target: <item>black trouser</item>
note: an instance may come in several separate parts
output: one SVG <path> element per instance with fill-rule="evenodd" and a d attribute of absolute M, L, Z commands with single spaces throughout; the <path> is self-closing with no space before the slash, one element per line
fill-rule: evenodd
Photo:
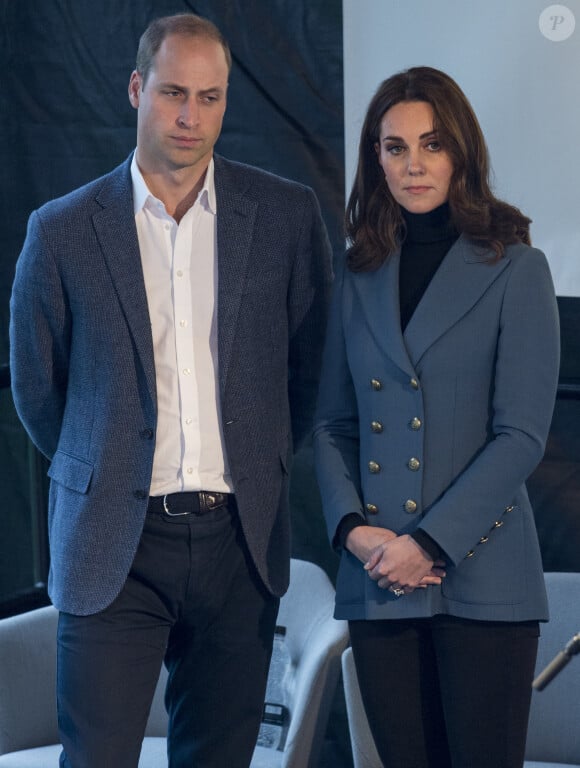
<path fill-rule="evenodd" d="M 384 765 L 390 768 L 522 768 L 531 694 L 539 631 L 537 622 L 512 623 L 471 621 L 449 616 L 437 616 L 431 619 L 350 622 L 351 643 L 365 709 L 378 752 Z"/>
<path fill-rule="evenodd" d="M 169 714 L 169 768 L 246 768 L 250 763 L 262 714 L 266 680 L 279 601 L 265 590 L 248 556 L 234 502 L 204 514 L 170 518 L 162 512 L 148 512 L 143 535 L 128 579 L 119 597 L 103 612 L 85 617 L 60 614 L 58 638 L 58 701 L 59 725 L 63 748 L 60 765 L 67 768 L 137 768 L 144 731 L 160 668 L 164 658 L 169 672 L 166 702 Z"/>

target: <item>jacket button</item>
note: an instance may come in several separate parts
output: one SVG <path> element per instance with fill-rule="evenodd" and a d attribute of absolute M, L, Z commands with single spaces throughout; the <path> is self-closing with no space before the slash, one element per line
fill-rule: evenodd
<path fill-rule="evenodd" d="M 474 550 L 471 550 L 466 554 L 466 558 L 470 558 L 474 556 L 475 553 Z"/>
<path fill-rule="evenodd" d="M 381 469 L 380 465 L 376 462 L 371 460 L 368 464 L 369 471 L 374 474 L 379 473 Z"/>
<path fill-rule="evenodd" d="M 505 512 L 508 513 L 514 510 L 514 505 L 510 505 L 505 508 Z"/>
<path fill-rule="evenodd" d="M 496 521 L 493 526 L 494 529 L 500 528 L 504 524 L 503 521 Z"/>
<path fill-rule="evenodd" d="M 409 382 L 410 385 L 412 389 L 418 390 L 419 388 L 419 383 L 417 379 L 413 378 L 411 378 Z"/>
<path fill-rule="evenodd" d="M 407 465 L 409 469 L 413 471 L 417 471 L 420 468 L 421 464 L 418 458 L 413 457 L 408 461 Z"/>
<path fill-rule="evenodd" d="M 412 513 L 416 512 L 417 508 L 417 502 L 412 499 L 408 499 L 404 504 L 404 508 L 406 513 Z"/>
<path fill-rule="evenodd" d="M 373 504 L 369 503 L 365 504 L 366 510 L 369 514 L 374 515 L 378 514 L 379 510 L 377 506 Z"/>
<path fill-rule="evenodd" d="M 422 426 L 422 422 L 420 418 L 416 417 L 415 417 L 410 421 L 409 425 L 411 429 L 415 431 L 420 430 Z"/>
<path fill-rule="evenodd" d="M 382 433 L 383 431 L 383 426 L 381 422 L 377 421 L 372 421 L 371 424 L 371 429 L 373 433 Z"/>
<path fill-rule="evenodd" d="M 376 379 L 372 378 L 374 379 L 371 379 L 371 386 L 374 391 L 380 391 L 382 388 L 382 384 L 380 380 Z"/>
<path fill-rule="evenodd" d="M 484 536 L 480 538 L 479 543 L 482 544 L 487 543 L 489 539 L 489 537 L 488 536 Z"/>

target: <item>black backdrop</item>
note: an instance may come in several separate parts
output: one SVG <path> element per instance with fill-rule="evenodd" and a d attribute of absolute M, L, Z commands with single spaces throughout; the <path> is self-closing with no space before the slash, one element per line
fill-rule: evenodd
<path fill-rule="evenodd" d="M 136 116 L 127 99 L 128 79 L 134 65 L 139 36 L 153 17 L 189 10 L 214 20 L 231 44 L 233 62 L 224 128 L 216 149 L 224 155 L 309 184 L 317 192 L 336 255 L 343 250 L 342 220 L 344 205 L 342 34 L 342 0 L 0 0 L 0 366 L 8 362 L 8 303 L 15 262 L 22 245 L 29 213 L 39 205 L 109 171 L 134 149 Z M 0 541 L 0 585 L 7 593 L 20 590 L 41 577 L 26 554 L 39 537 L 31 507 L 33 490 L 28 480 L 28 448 L 5 392 L 0 401 L 0 496 L 13 501 L 1 511 L 4 535 Z M 332 577 L 337 563 L 326 541 L 308 448 L 298 455 L 292 484 L 294 555 L 321 563 Z"/>
<path fill-rule="evenodd" d="M 341 0 L 69 0 L 0 0 L 0 205 L 1 217 L 0 244 L 0 364 L 7 361 L 7 306 L 14 265 L 23 240 L 28 214 L 38 205 L 104 173 L 123 160 L 134 147 L 136 116 L 127 99 L 128 78 L 133 68 L 139 36 L 153 17 L 189 10 L 214 20 L 230 42 L 234 61 L 223 133 L 217 151 L 231 158 L 253 164 L 312 185 L 319 196 L 330 235 L 337 251 L 342 249 L 341 219 L 344 205 L 343 156 L 342 29 Z"/>

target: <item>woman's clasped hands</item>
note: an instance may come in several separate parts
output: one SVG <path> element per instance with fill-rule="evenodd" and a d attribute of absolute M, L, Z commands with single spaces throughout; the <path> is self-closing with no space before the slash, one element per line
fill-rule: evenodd
<path fill-rule="evenodd" d="M 424 588 L 441 583 L 446 574 L 444 569 L 445 563 L 442 559 L 433 561 L 425 550 L 408 534 L 398 535 L 393 530 L 363 525 L 355 528 L 347 535 L 346 546 L 363 564 L 370 578 L 377 582 L 378 586 L 384 589 L 388 589 L 398 596 L 411 593 L 417 588 Z"/>

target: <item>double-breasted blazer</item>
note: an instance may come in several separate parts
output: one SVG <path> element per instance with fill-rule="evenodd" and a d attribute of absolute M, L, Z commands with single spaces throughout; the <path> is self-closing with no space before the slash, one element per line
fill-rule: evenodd
<path fill-rule="evenodd" d="M 388 528 L 401 535 L 421 528 L 436 541 L 445 554 L 447 574 L 441 586 L 429 586 L 398 599 L 371 580 L 356 557 L 346 550 L 342 552 L 337 584 L 337 617 L 359 619 L 421 617 L 444 613 L 475 619 L 508 620 L 546 619 L 547 611 L 539 546 L 525 481 L 543 455 L 553 409 L 559 368 L 559 334 L 557 308 L 548 264 L 541 251 L 522 245 L 509 246 L 499 261 L 461 236 L 447 254 L 402 334 L 398 294 L 400 253 L 395 253 L 375 272 L 354 273 L 345 269 L 337 275 L 329 323 L 314 436 L 316 466 L 329 536 L 334 539 L 340 521 L 347 513 L 359 513 L 369 525 Z"/>
<path fill-rule="evenodd" d="M 157 420 L 155 370 L 151 329 L 135 224 L 129 159 L 111 173 L 58 200 L 52 201 L 32 214 L 24 247 L 17 264 L 11 303 L 11 371 L 16 408 L 35 445 L 50 459 L 49 530 L 51 561 L 48 590 L 55 605 L 64 612 L 90 614 L 110 605 L 125 581 L 140 538 L 148 502 Z M 288 479 L 292 450 L 311 430 L 331 275 L 330 247 L 316 198 L 310 189 L 259 170 L 215 156 L 215 178 L 217 207 L 219 388 L 225 441 L 242 527 L 253 560 L 267 589 L 280 596 L 287 588 L 289 569 Z"/>

